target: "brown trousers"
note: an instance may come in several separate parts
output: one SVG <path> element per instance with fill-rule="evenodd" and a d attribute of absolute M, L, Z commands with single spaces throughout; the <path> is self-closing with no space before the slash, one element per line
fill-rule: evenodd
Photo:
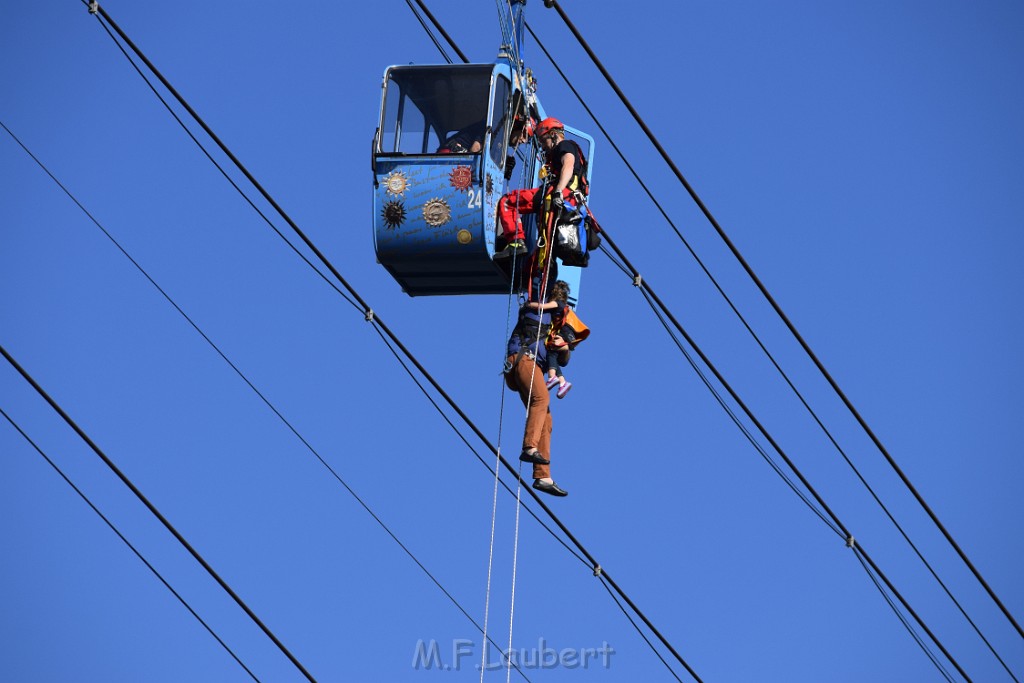
<path fill-rule="evenodd" d="M 520 360 L 506 377 L 507 386 L 518 392 L 524 405 L 528 409 L 523 440 L 523 449 L 535 448 L 547 459 L 551 459 L 550 445 L 553 424 L 550 409 L 550 398 L 543 373 L 533 357 L 523 355 Z M 550 477 L 549 465 L 533 464 L 533 478 L 537 479 Z M 509 363 L 515 363 L 517 356 L 508 356 Z"/>

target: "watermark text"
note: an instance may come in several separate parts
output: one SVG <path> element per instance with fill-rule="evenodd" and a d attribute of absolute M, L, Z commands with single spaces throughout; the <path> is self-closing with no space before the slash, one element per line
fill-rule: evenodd
<path fill-rule="evenodd" d="M 469 639 L 453 639 L 449 647 L 444 647 L 435 639 L 426 640 L 420 639 L 415 644 L 412 662 L 412 669 L 455 671 L 471 666 L 478 670 L 494 670 L 511 666 L 522 670 L 533 669 L 587 669 L 593 667 L 610 668 L 615 649 L 605 641 L 598 647 L 569 647 L 558 649 L 551 647 L 542 636 L 538 641 L 536 647 L 512 649 L 508 654 L 507 658 L 492 647 L 488 647 L 485 653 L 480 653 L 476 643 Z"/>

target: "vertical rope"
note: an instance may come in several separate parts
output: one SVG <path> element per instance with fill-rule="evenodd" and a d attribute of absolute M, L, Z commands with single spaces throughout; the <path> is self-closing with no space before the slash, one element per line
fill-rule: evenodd
<path fill-rule="evenodd" d="M 519 528 L 521 506 L 522 476 L 522 461 L 520 461 L 516 500 L 513 553 L 508 646 L 507 650 L 506 683 L 510 681 L 512 662 L 511 655 L 513 644 L 513 633 L 517 572 Z M 553 225 L 553 214 L 548 210 L 545 240 L 547 244 L 543 269 L 541 291 L 538 298 L 538 302 L 543 302 L 546 298 L 547 282 L 553 251 L 550 247 L 551 230 Z M 537 368 L 537 359 L 535 355 L 532 360 L 533 365 L 530 376 L 530 386 L 526 408 L 528 420 L 534 385 L 534 379 Z M 541 344 L 540 333 L 542 328 L 544 312 L 538 309 L 538 318 L 537 345 Z"/>
<path fill-rule="evenodd" d="M 519 469 L 519 482 L 517 486 L 516 506 L 512 573 L 508 646 L 506 652 L 508 653 L 506 669 L 506 683 L 509 683 L 512 669 L 513 626 L 515 602 L 515 594 L 517 574 L 517 563 L 521 501 L 522 479 L 521 475 L 523 463 L 520 460 Z"/>
<path fill-rule="evenodd" d="M 489 609 L 493 562 L 493 557 L 498 489 L 500 470 L 501 439 L 503 416 L 504 392 L 502 387 L 502 394 L 500 402 L 499 417 L 498 439 L 495 454 L 496 459 L 492 506 L 492 513 L 487 571 L 487 577 L 485 593 L 485 611 L 483 620 L 482 637 L 481 645 L 482 649 L 480 672 L 480 681 L 483 682 L 484 674 L 486 667 L 488 644 L 487 632 L 489 619 Z"/>
<path fill-rule="evenodd" d="M 494 469 L 495 473 L 493 494 L 487 579 L 485 595 L 485 610 L 482 633 L 482 654 L 480 679 L 482 683 L 486 668 L 488 644 L 487 633 L 489 617 L 489 607 L 493 565 L 493 559 L 498 491 L 502 442 L 504 401 L 505 396 L 504 377 L 502 377 L 500 389 L 499 410 L 499 419 Z M 510 336 L 509 321 L 511 317 L 513 298 L 516 292 L 516 267 L 517 255 L 513 254 L 511 261 L 509 292 L 507 297 L 506 320 L 505 334 L 502 341 L 503 345 L 507 343 Z M 518 534 L 518 524 L 519 504 L 521 489 L 521 482 L 517 489 L 516 533 Z M 503 365 L 507 357 L 507 348 L 502 355 Z M 511 668 L 511 658 L 505 657 Z M 522 181 L 523 169 L 520 169 L 520 177 Z M 521 480 L 521 462 L 519 472 Z M 511 111 L 511 101 L 508 109 Z"/>

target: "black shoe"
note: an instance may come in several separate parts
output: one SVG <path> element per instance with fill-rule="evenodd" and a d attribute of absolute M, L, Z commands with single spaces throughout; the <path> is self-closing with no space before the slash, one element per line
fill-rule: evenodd
<path fill-rule="evenodd" d="M 561 488 L 553 482 L 549 484 L 538 479 L 533 482 L 533 488 L 548 494 L 559 497 L 564 497 L 568 495 L 568 492 Z"/>
<path fill-rule="evenodd" d="M 543 465 L 550 465 L 550 460 L 546 458 L 536 450 L 524 450 L 519 457 L 520 461 Z"/>
<path fill-rule="evenodd" d="M 511 242 L 501 251 L 494 255 L 494 259 L 501 259 L 508 258 L 514 255 L 524 255 L 527 251 L 524 241 L 516 240 Z"/>

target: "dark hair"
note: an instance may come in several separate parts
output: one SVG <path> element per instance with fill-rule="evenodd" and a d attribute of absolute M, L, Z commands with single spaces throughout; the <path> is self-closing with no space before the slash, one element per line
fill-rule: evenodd
<path fill-rule="evenodd" d="M 565 281 L 559 280 L 554 283 L 549 297 L 549 301 L 558 301 L 567 302 L 570 291 L 570 286 Z"/>

